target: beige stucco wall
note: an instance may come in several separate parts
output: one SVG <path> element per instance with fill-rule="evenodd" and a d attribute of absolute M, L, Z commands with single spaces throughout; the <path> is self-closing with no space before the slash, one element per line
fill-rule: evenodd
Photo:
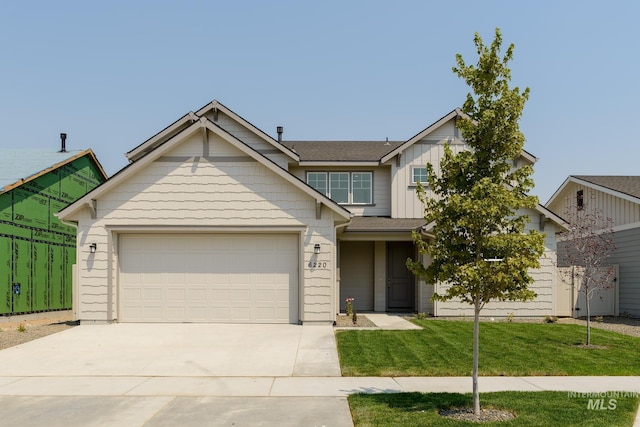
<path fill-rule="evenodd" d="M 253 232 L 279 230 L 302 233 L 302 252 L 300 261 L 302 305 L 298 311 L 302 321 L 333 321 L 335 312 L 334 283 L 335 243 L 334 212 L 324 207 L 320 219 L 316 219 L 316 207 L 314 199 L 289 182 L 211 133 L 209 153 L 216 161 L 196 159 L 203 151 L 202 133 L 196 132 L 187 138 L 178 146 L 124 181 L 97 200 L 97 216 L 92 220 L 89 210 L 84 210 L 80 216 L 78 235 L 78 313 L 81 321 L 105 321 L 117 319 L 118 283 L 118 235 L 125 232 L 198 230 L 204 233 L 230 229 L 234 232 Z M 308 264 L 311 260 L 327 262 L 322 268 L 309 269 Z M 98 247 L 96 254 L 89 254 L 89 243 L 96 243 Z M 321 254 L 314 254 L 315 243 L 321 244 Z"/>

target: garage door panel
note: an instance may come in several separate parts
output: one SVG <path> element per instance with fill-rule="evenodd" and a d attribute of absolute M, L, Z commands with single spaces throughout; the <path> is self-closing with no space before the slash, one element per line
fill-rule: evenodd
<path fill-rule="evenodd" d="M 205 235 L 122 235 L 120 263 L 121 321 L 140 322 L 223 322 L 262 323 L 297 323 L 298 269 L 298 241 L 296 235 L 233 235 L 227 234 Z"/>

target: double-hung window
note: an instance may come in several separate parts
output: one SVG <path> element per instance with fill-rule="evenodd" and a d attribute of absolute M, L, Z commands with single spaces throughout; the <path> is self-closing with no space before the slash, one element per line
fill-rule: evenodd
<path fill-rule="evenodd" d="M 372 204 L 372 189 L 373 185 L 372 172 L 307 172 L 307 183 L 312 187 L 338 203 L 343 204 Z"/>

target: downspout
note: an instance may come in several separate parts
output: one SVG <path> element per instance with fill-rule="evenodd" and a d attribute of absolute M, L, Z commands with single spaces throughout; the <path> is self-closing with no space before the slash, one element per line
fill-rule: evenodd
<path fill-rule="evenodd" d="M 339 290 L 337 284 L 337 280 L 336 273 L 338 266 L 338 245 L 337 232 L 338 228 L 347 227 L 351 222 L 351 218 L 345 223 L 334 226 L 334 242 L 335 240 L 333 257 L 334 259 L 334 267 L 332 271 L 333 281 L 334 285 L 333 286 L 335 292 L 332 311 L 336 315 L 338 314 L 339 300 Z M 333 321 L 334 325 L 335 325 L 335 320 Z"/>

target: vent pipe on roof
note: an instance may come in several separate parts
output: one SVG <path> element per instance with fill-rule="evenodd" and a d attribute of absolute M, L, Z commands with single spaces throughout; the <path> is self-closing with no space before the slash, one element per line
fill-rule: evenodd
<path fill-rule="evenodd" d="M 65 153 L 66 151 L 66 142 L 67 134 L 65 133 L 60 133 L 61 147 L 60 153 Z"/>
<path fill-rule="evenodd" d="M 283 127 L 283 126 L 277 126 L 278 142 L 282 143 Z"/>

